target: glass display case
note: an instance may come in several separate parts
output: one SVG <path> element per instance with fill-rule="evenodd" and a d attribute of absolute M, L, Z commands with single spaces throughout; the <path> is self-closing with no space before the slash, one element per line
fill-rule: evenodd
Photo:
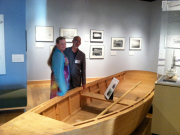
<path fill-rule="evenodd" d="M 180 1 L 163 1 L 162 4 L 162 10 L 161 27 L 159 49 L 158 68 L 157 72 L 158 74 L 158 78 L 164 75 L 164 77 L 168 76 L 170 78 L 174 76 L 180 76 Z M 170 81 L 172 80 L 170 79 L 169 79 Z"/>
<path fill-rule="evenodd" d="M 163 9 L 162 14 L 161 23 L 160 44 L 159 48 L 158 71 L 158 77 L 160 77 L 156 83 L 155 84 L 155 92 L 153 102 L 153 113 L 151 129 L 151 133 L 155 134 L 166 135 L 179 135 L 180 133 L 180 112 L 180 97 L 179 99 L 180 93 L 180 1 L 163 1 L 162 4 Z M 171 79 L 176 76 L 176 79 Z M 163 79 L 167 78 L 167 80 Z"/>

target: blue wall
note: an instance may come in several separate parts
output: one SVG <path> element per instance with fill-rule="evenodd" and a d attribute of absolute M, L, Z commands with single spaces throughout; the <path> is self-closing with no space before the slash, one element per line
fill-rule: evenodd
<path fill-rule="evenodd" d="M 25 32 L 26 28 L 25 13 L 25 9 L 26 5 L 25 0 L 0 0 L 0 14 L 4 14 L 4 22 L 5 42 L 5 58 L 6 70 L 6 74 L 4 75 L 0 75 L 0 90 L 5 89 L 10 89 L 22 87 L 26 88 L 27 86 L 27 81 L 26 62 L 26 36 Z M 12 54 L 24 54 L 24 58 L 25 62 L 12 62 Z"/>

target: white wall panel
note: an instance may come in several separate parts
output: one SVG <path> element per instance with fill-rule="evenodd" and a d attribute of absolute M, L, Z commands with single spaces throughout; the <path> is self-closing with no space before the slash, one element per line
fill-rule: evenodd
<path fill-rule="evenodd" d="M 5 61 L 5 49 L 4 34 L 4 16 L 2 15 L 0 15 L 0 74 L 6 74 Z"/>

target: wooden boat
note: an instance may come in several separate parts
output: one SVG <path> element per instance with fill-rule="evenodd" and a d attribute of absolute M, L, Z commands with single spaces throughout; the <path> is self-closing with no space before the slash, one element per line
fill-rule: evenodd
<path fill-rule="evenodd" d="M 107 77 L 106 77 L 88 84 L 85 90 L 82 87 L 76 88 L 70 91 L 64 96 L 60 97 L 56 97 L 30 110 L 8 122 L 0 126 L 0 134 L 6 134 L 4 135 L 13 134 L 20 134 L 27 135 L 31 134 L 62 135 L 66 134 L 69 135 L 110 135 L 115 134 L 128 135 L 132 133 L 140 124 L 145 117 L 151 105 L 154 94 L 154 90 L 155 82 L 157 78 L 157 74 L 152 72 L 142 71 L 126 71 Z M 103 95 L 111 81 L 112 81 L 113 77 L 117 78 L 120 82 L 116 88 L 114 92 L 114 101 L 110 101 L 105 99 Z M 98 116 L 99 114 L 116 100 L 138 83 L 139 81 L 143 82 L 136 87 L 122 99 L 116 103 L 113 107 L 108 109 L 104 115 Z"/>

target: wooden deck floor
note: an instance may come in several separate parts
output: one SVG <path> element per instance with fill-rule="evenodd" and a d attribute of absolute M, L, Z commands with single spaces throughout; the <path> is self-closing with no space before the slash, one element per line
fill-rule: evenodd
<path fill-rule="evenodd" d="M 28 100 L 27 109 L 26 109 L 27 111 L 40 104 L 48 100 L 49 100 L 50 94 L 50 84 L 49 82 L 46 82 L 42 83 L 38 83 L 34 84 L 32 83 L 27 85 L 27 94 Z M 148 114 L 142 123 L 132 134 L 133 135 L 151 135 L 151 124 L 152 116 L 149 114 Z M 1 125 L 18 116 L 24 112 L 24 110 L 10 110 L 8 111 L 0 111 L 0 125 Z M 95 80 L 97 79 L 87 79 L 87 82 L 90 82 Z"/>

